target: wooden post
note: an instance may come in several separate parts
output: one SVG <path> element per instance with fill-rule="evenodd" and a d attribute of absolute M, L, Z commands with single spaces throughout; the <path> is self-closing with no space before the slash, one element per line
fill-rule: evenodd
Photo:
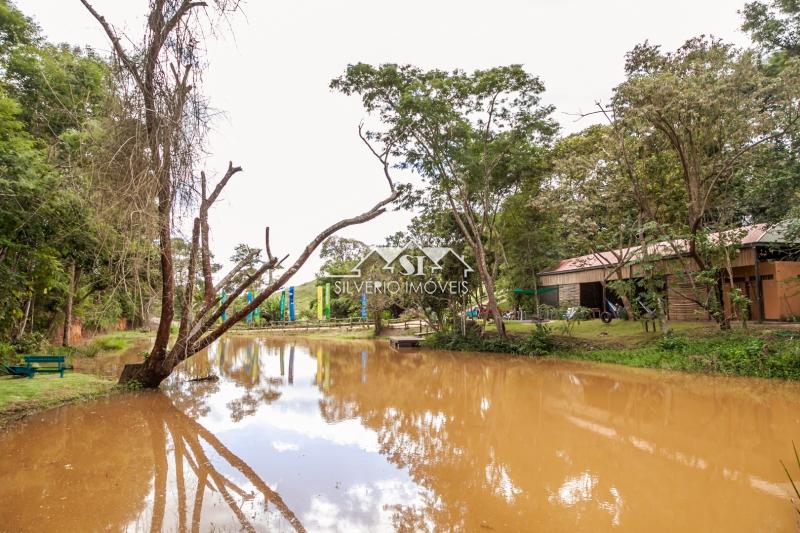
<path fill-rule="evenodd" d="M 758 323 L 763 323 L 764 319 L 764 305 L 763 298 L 762 281 L 760 273 L 760 263 L 758 246 L 754 246 L 754 265 L 756 289 L 756 302 L 759 316 L 758 317 Z"/>

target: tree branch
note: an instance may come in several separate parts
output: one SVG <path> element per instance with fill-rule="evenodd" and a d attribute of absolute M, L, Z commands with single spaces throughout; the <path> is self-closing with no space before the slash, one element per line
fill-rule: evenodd
<path fill-rule="evenodd" d="M 369 210 L 355 217 L 343 219 L 324 230 L 308 244 L 293 265 L 288 269 L 275 281 L 255 297 L 253 301 L 234 314 L 210 333 L 196 342 L 192 349 L 195 353 L 209 345 L 220 336 L 264 302 L 267 298 L 286 283 L 300 269 L 310 256 L 321 243 L 336 232 L 346 227 L 361 224 L 375 218 L 385 212 L 385 206 L 397 199 L 399 195 L 399 191 L 393 191 L 390 195 L 379 202 Z"/>

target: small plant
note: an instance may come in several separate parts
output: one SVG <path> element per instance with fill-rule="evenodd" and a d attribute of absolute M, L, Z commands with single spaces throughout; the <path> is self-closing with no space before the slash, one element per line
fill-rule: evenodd
<path fill-rule="evenodd" d="M 91 343 L 80 350 L 83 357 L 92 358 L 94 357 L 101 351 L 100 346 L 95 343 Z"/>
<path fill-rule="evenodd" d="M 551 352 L 554 347 L 551 329 L 547 324 L 536 324 L 536 328 L 534 329 L 529 337 L 520 343 L 518 351 L 527 355 L 542 355 Z"/>
<path fill-rule="evenodd" d="M 747 329 L 747 322 L 749 318 L 749 309 L 752 301 L 744 295 L 740 288 L 736 287 L 730 291 L 729 296 L 732 305 L 737 311 L 742 325 L 742 329 Z"/>
<path fill-rule="evenodd" d="M 797 498 L 797 500 L 791 499 L 794 508 L 799 517 L 800 515 L 800 488 L 791 475 L 785 463 L 781 459 L 781 463 Z M 794 440 L 792 444 L 796 462 L 798 466 L 798 469 L 800 469 L 800 456 L 795 445 Z"/>
<path fill-rule="evenodd" d="M 576 324 L 586 319 L 590 316 L 590 311 L 587 307 L 576 306 L 574 307 L 570 307 L 565 310 L 562 315 L 564 322 L 560 328 L 561 333 L 568 336 L 572 336 L 572 333 Z"/>
<path fill-rule="evenodd" d="M 0 363 L 4 364 L 6 363 L 13 362 L 16 358 L 16 354 L 14 349 L 12 345 L 4 342 L 0 342 Z"/>
<path fill-rule="evenodd" d="M 687 342 L 685 338 L 677 336 L 672 333 L 668 333 L 668 334 L 660 338 L 656 342 L 656 344 L 660 349 L 668 351 L 674 351 L 683 349 L 687 346 Z"/>
<path fill-rule="evenodd" d="M 142 383 L 137 380 L 131 380 L 129 381 L 122 386 L 129 391 L 138 391 L 143 389 L 144 388 L 142 384 Z"/>

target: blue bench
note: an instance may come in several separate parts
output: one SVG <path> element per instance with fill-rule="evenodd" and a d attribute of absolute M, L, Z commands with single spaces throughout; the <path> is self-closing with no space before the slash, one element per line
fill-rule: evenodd
<path fill-rule="evenodd" d="M 41 355 L 24 355 L 25 365 L 15 365 L 3 366 L 3 370 L 12 375 L 21 376 L 26 376 L 32 379 L 35 373 L 59 373 L 62 379 L 64 376 L 64 371 L 66 368 L 64 356 Z M 51 364 L 48 366 L 43 366 L 43 364 Z"/>

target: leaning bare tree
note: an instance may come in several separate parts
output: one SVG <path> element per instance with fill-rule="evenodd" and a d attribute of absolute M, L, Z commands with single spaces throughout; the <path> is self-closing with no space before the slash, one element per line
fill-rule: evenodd
<path fill-rule="evenodd" d="M 161 280 L 161 309 L 159 323 L 152 350 L 144 363 L 126 366 L 120 378 L 120 383 L 135 381 L 146 387 L 157 387 L 180 362 L 206 347 L 260 305 L 293 276 L 322 242 L 340 229 L 368 221 L 380 215 L 400 195 L 389 178 L 390 194 L 370 209 L 355 217 L 343 219 L 324 230 L 308 244 L 291 266 L 256 296 L 251 303 L 221 322 L 220 318 L 233 301 L 269 271 L 281 266 L 288 256 L 279 259 L 272 255 L 267 227 L 265 243 L 267 261 L 252 275 L 247 277 L 222 304 L 217 294 L 244 266 L 251 257 L 241 262 L 217 284 L 212 283 L 208 212 L 231 178 L 243 169 L 230 163 L 221 180 L 210 191 L 203 172 L 200 176 L 198 200 L 195 167 L 207 123 L 205 103 L 197 87 L 202 69 L 201 37 L 212 16 L 223 16 L 237 8 L 238 2 L 231 0 L 214 0 L 211 8 L 206 2 L 185 0 L 151 0 L 144 35 L 140 45 L 123 44 L 134 41 L 127 39 L 95 9 L 88 0 L 80 0 L 100 24 L 110 40 L 119 72 L 126 76 L 119 82 L 131 86 L 135 105 L 140 109 L 142 129 L 140 141 L 149 157 L 148 170 L 157 191 L 157 201 Z M 187 278 L 183 290 L 183 302 L 192 302 L 198 275 L 198 259 L 202 270 L 204 297 L 197 309 L 188 306 L 182 314 L 177 334 L 172 344 L 170 331 L 174 315 L 175 279 L 171 241 L 173 235 L 172 218 L 178 205 L 191 206 L 199 203 L 199 212 L 193 223 Z"/>

